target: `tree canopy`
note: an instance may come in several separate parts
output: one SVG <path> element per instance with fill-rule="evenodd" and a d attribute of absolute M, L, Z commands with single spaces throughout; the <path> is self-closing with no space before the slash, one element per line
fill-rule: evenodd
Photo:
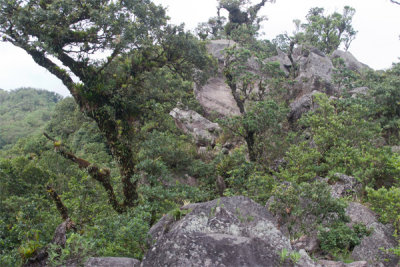
<path fill-rule="evenodd" d="M 204 52 L 204 47 L 199 44 L 196 39 L 180 27 L 167 25 L 167 18 L 164 9 L 148 0 L 120 1 L 92 0 L 79 1 L 71 0 L 64 1 L 58 0 L 0 0 L 0 31 L 3 40 L 23 49 L 33 58 L 36 63 L 48 70 L 63 82 L 83 112 L 95 121 L 103 134 L 114 158 L 119 165 L 124 195 L 124 203 L 118 203 L 113 189 L 109 182 L 109 174 L 87 162 L 79 161 L 67 153 L 62 153 L 68 158 L 75 161 L 83 168 L 90 168 L 92 177 L 102 183 L 109 194 L 110 201 L 115 209 L 121 212 L 128 206 L 132 206 L 137 198 L 137 181 L 132 180 L 135 170 L 135 160 L 137 149 L 134 144 L 140 140 L 137 130 L 143 123 L 145 102 L 153 98 L 151 89 L 155 84 L 154 73 L 162 70 L 170 72 L 184 80 L 191 80 L 195 76 L 200 80 L 200 76 L 195 74 L 194 69 L 201 70 L 210 63 Z M 104 54 L 108 54 L 106 58 L 98 58 Z"/>

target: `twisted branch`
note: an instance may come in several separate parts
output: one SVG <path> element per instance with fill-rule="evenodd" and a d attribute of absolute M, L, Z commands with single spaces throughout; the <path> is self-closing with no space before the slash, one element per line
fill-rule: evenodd
<path fill-rule="evenodd" d="M 108 196 L 108 199 L 114 210 L 118 212 L 118 213 L 122 213 L 126 211 L 125 205 L 119 203 L 116 197 L 111 181 L 110 174 L 110 170 L 105 168 L 100 168 L 94 164 L 92 164 L 88 161 L 84 159 L 77 157 L 73 153 L 66 151 L 63 144 L 59 141 L 58 141 L 51 137 L 46 133 L 44 133 L 44 136 L 51 141 L 52 141 L 56 152 L 57 152 L 65 158 L 77 164 L 79 168 L 84 169 L 88 172 L 90 176 L 101 184 L 106 191 Z"/>

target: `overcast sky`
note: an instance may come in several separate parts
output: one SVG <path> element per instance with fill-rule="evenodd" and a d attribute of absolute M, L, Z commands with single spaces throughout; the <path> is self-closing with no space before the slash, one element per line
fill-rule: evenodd
<path fill-rule="evenodd" d="M 299 19 L 303 21 L 309 9 L 313 7 L 323 7 L 329 13 L 336 11 L 341 12 L 344 6 L 348 5 L 357 9 L 353 21 L 353 26 L 358 33 L 349 50 L 360 61 L 375 69 L 382 69 L 389 68 L 393 62 L 399 62 L 400 52 L 400 6 L 393 4 L 388 0 L 276 0 L 275 4 L 267 3 L 259 14 L 268 16 L 268 21 L 264 23 L 262 31 L 266 33 L 264 38 L 273 39 L 276 35 L 286 32 L 291 33 L 294 29 L 292 19 Z M 23 87 L 30 87 L 41 88 L 57 92 L 65 96 L 68 92 L 61 82 L 47 71 L 39 66 L 22 50 L 0 42 L 0 88 L 8 90 Z M 217 0 L 156 0 L 155 2 L 166 6 L 172 23 L 176 24 L 185 23 L 187 30 L 194 29 L 199 22 L 204 22 L 210 17 L 216 15 Z"/>

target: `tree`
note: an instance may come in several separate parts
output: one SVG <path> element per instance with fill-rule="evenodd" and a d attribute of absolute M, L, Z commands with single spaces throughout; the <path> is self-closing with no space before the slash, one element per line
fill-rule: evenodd
<path fill-rule="evenodd" d="M 269 128 L 278 128 L 278 124 L 282 121 L 282 111 L 279 106 L 275 101 L 265 99 L 270 91 L 273 91 L 275 81 L 284 76 L 279 67 L 279 63 L 275 62 L 264 62 L 268 55 L 242 47 L 234 46 L 226 49 L 224 72 L 227 84 L 231 90 L 234 99 L 239 109 L 240 116 L 234 117 L 227 119 L 225 125 L 236 134 L 244 138 L 246 142 L 249 154 L 250 161 L 257 161 L 256 142 L 256 137 Z M 248 63 L 252 61 L 256 67 L 253 70 Z"/>
<path fill-rule="evenodd" d="M 220 16 L 219 9 L 218 12 L 218 16 L 214 17 L 211 17 L 207 22 L 199 23 L 198 27 L 196 28 L 196 32 L 199 37 L 203 40 L 208 39 L 206 38 L 217 39 L 223 37 L 223 33 L 224 25 L 226 21 L 225 17 Z"/>
<path fill-rule="evenodd" d="M 354 39 L 357 32 L 353 28 L 351 24 L 353 17 L 355 13 L 355 9 L 348 6 L 345 6 L 342 14 L 335 12 L 333 14 L 325 16 L 323 8 L 312 8 L 306 16 L 307 22 L 301 25 L 301 27 L 304 32 L 304 41 L 318 48 L 327 54 L 331 53 L 339 47 L 343 43 L 346 51 Z"/>
<path fill-rule="evenodd" d="M 75 162 L 82 168 L 86 169 L 93 178 L 100 182 L 107 191 L 110 203 L 117 212 L 124 212 L 126 208 L 136 205 L 138 180 L 133 178 L 135 173 L 136 156 L 141 138 L 138 130 L 143 121 L 145 107 L 144 102 L 152 98 L 147 88 L 152 88 L 155 73 L 164 70 L 179 74 L 181 78 L 190 80 L 196 68 L 200 70 L 208 66 L 209 60 L 204 49 L 192 35 L 184 32 L 182 27 L 167 25 L 167 18 L 164 9 L 148 0 L 118 1 L 94 0 L 0 0 L 0 31 L 3 40 L 23 49 L 30 55 L 36 63 L 45 68 L 61 80 L 68 89 L 82 111 L 96 122 L 103 135 L 114 159 L 119 165 L 124 197 L 123 204 L 118 201 L 110 181 L 110 172 L 101 168 L 70 153 L 58 142 L 54 142 L 56 148 L 65 157 Z M 108 58 L 98 59 L 101 52 L 107 54 Z"/>
<path fill-rule="evenodd" d="M 274 0 L 261 0 L 258 4 L 250 5 L 250 0 L 219 0 L 218 11 L 218 15 L 221 9 L 227 10 L 229 14 L 228 17 L 228 22 L 225 27 L 226 36 L 233 37 L 234 40 L 239 38 L 239 36 L 234 36 L 238 34 L 235 30 L 239 30 L 242 34 L 246 30 L 250 36 L 255 35 L 260 28 L 260 23 L 266 18 L 258 16 L 258 14 L 262 7 L 268 2 L 274 2 Z"/>

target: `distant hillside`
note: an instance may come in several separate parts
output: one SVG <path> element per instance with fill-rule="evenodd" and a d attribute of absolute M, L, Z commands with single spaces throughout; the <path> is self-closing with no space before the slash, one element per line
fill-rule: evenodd
<path fill-rule="evenodd" d="M 56 93 L 47 91 L 30 88 L 21 88 L 9 92 L 0 89 L 0 149 L 6 145 L 15 143 L 19 138 L 27 136 L 33 133 L 40 132 L 46 123 L 50 120 L 52 112 L 57 102 L 63 98 Z"/>

